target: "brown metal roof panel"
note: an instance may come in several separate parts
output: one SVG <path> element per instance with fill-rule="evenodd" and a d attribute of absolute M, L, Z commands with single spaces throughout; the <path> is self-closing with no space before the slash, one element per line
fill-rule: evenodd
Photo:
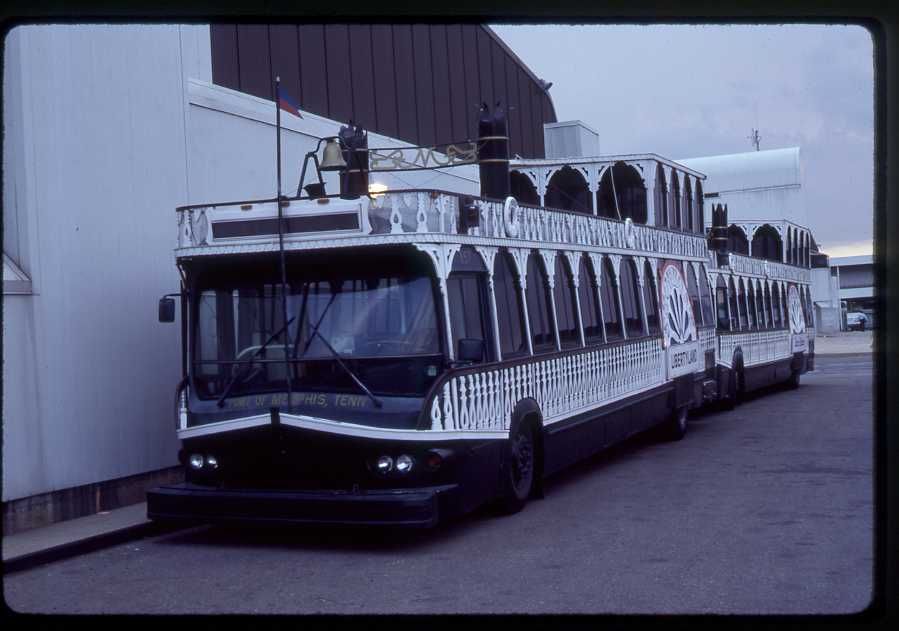
<path fill-rule="evenodd" d="M 472 73 L 473 69 L 466 69 L 463 57 L 463 44 L 462 25 L 450 25 L 446 26 L 447 36 L 447 54 L 449 73 L 448 86 L 453 140 L 456 141 L 465 139 L 472 136 L 470 129 L 470 119 L 468 115 L 469 103 L 466 94 L 466 81 L 467 75 Z"/>
<path fill-rule="evenodd" d="M 478 56 L 477 28 L 470 25 L 462 25 L 460 28 L 462 40 L 462 53 L 463 69 L 465 80 L 465 113 L 467 137 L 476 138 L 478 125 L 478 110 L 480 102 L 480 77 L 481 71 L 480 66 L 477 62 Z"/>
<path fill-rule="evenodd" d="M 211 44 L 212 77 L 215 84 L 239 91 L 239 84 L 237 32 L 236 24 L 212 24 L 210 28 Z"/>
<path fill-rule="evenodd" d="M 353 119 L 367 129 L 373 130 L 377 128 L 376 106 L 375 95 L 371 32 L 371 26 L 364 24 L 354 24 L 349 26 L 349 41 L 351 60 L 351 70 L 354 108 Z"/>
<path fill-rule="evenodd" d="M 446 25 L 440 24 L 430 25 L 432 72 L 434 92 L 434 104 L 436 139 L 436 143 L 448 143 L 456 140 L 452 124 L 450 90 L 450 76 L 447 53 L 447 41 Z"/>
<path fill-rule="evenodd" d="M 299 104 L 302 109 L 325 117 L 329 116 L 328 87 L 325 58 L 324 31 L 324 26 L 320 24 L 307 24 L 298 26 L 301 86 L 300 95 L 301 100 Z"/>
<path fill-rule="evenodd" d="M 264 98 L 273 99 L 273 88 L 274 76 L 271 71 L 270 61 L 269 30 L 268 25 L 253 24 L 237 25 L 237 32 L 239 63 L 239 90 Z"/>
<path fill-rule="evenodd" d="M 432 69 L 430 29 L 428 24 L 414 24 L 412 27 L 414 52 L 413 63 L 415 74 L 415 83 L 419 138 L 418 144 L 431 145 L 435 143 L 436 137 L 434 90 Z"/>
<path fill-rule="evenodd" d="M 476 27 L 477 47 L 478 54 L 476 62 L 479 69 L 479 92 L 476 98 L 479 106 L 483 101 L 491 105 L 495 102 L 493 85 L 494 86 L 493 68 L 491 52 L 492 46 L 492 41 L 490 37 L 483 29 Z"/>
<path fill-rule="evenodd" d="M 352 79 L 350 69 L 349 32 L 346 24 L 327 24 L 325 28 L 326 61 L 328 90 L 329 117 L 341 123 L 347 123 L 353 116 L 353 100 Z"/>
<path fill-rule="evenodd" d="M 297 26 L 289 24 L 276 24 L 270 26 L 269 34 L 271 45 L 272 72 L 274 76 L 280 76 L 282 90 L 292 97 L 303 108 L 300 78 L 298 41 Z"/>
<path fill-rule="evenodd" d="M 374 72 L 375 109 L 377 117 L 376 129 L 381 133 L 391 137 L 398 137 L 397 95 L 396 91 L 394 46 L 392 26 L 388 24 L 377 24 L 372 26 L 372 57 Z"/>
<path fill-rule="evenodd" d="M 417 93 L 413 60 L 414 56 L 413 47 L 412 29 L 411 25 L 393 25 L 394 51 L 396 66 L 396 92 L 399 127 L 399 138 L 414 144 L 418 144 L 419 135 L 417 117 Z"/>

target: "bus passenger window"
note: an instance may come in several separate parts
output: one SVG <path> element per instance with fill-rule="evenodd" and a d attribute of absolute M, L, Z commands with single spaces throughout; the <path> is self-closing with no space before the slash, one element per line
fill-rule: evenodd
<path fill-rule="evenodd" d="M 738 320 L 738 324 L 737 328 L 740 330 L 746 330 L 747 328 L 746 296 L 744 284 L 741 279 L 737 279 L 736 284 L 736 312 Z"/>
<path fill-rule="evenodd" d="M 621 267 L 621 293 L 627 335 L 631 338 L 638 337 L 644 335 L 642 315 L 640 291 L 636 276 L 635 264 L 629 257 L 622 260 Z"/>
<path fill-rule="evenodd" d="M 659 313 L 656 285 L 651 266 L 647 261 L 644 268 L 644 285 L 643 289 L 644 303 L 647 317 L 648 331 L 648 335 L 658 335 L 660 332 Z"/>
<path fill-rule="evenodd" d="M 765 329 L 769 328 L 769 320 L 766 313 L 764 288 L 760 286 L 757 292 L 757 305 L 758 313 L 757 317 L 760 329 Z"/>
<path fill-rule="evenodd" d="M 527 268 L 527 285 L 526 292 L 527 308 L 532 339 L 532 346 L 535 353 L 555 350 L 555 341 L 546 276 L 542 268 L 542 263 L 538 260 L 540 255 L 532 252 L 528 257 Z"/>
<path fill-rule="evenodd" d="M 728 308 L 728 295 L 727 286 L 723 278 L 718 277 L 716 287 L 716 300 L 717 330 L 730 330 L 730 324 Z"/>
<path fill-rule="evenodd" d="M 560 341 L 563 349 L 580 346 L 580 339 L 572 276 L 569 270 L 567 261 L 560 252 L 555 259 L 555 269 L 554 296 Z"/>
<path fill-rule="evenodd" d="M 514 274 L 510 256 L 506 251 L 502 251 L 497 254 L 494 264 L 494 287 L 501 352 L 503 359 L 524 355 L 528 352 L 524 334 L 523 314 L 519 288 Z"/>
<path fill-rule="evenodd" d="M 485 317 L 484 283 L 481 275 L 470 273 L 462 274 L 453 272 L 447 280 L 448 301 L 449 307 L 454 351 L 458 354 L 459 340 L 464 339 L 477 339 L 482 341 L 484 345 L 484 354 L 481 361 L 487 361 L 490 355 L 488 351 L 490 346 Z"/>
<path fill-rule="evenodd" d="M 697 268 L 699 272 L 701 292 L 700 299 L 702 310 L 703 321 L 706 326 L 710 326 L 713 322 L 712 293 L 708 277 L 704 268 L 701 266 Z"/>
<path fill-rule="evenodd" d="M 747 301 L 748 299 L 747 313 L 747 320 L 748 328 L 751 329 L 756 328 L 756 303 L 754 286 L 751 280 L 748 282 Z"/>
<path fill-rule="evenodd" d="M 684 273 L 686 277 L 688 294 L 690 298 L 694 316 L 694 320 L 698 326 L 711 323 L 704 323 L 702 309 L 701 309 L 699 292 L 692 266 L 689 262 L 684 262 Z"/>
<path fill-rule="evenodd" d="M 740 301 L 740 296 L 737 291 L 735 282 L 733 278 L 730 278 L 728 295 L 729 305 L 729 314 L 730 324 L 729 329 L 732 331 L 740 330 L 742 318 L 741 317 L 741 311 L 739 307 Z"/>
<path fill-rule="evenodd" d="M 778 285 L 774 284 L 770 293 L 770 301 L 772 316 L 772 328 L 780 328 L 781 324 L 780 317 L 779 294 L 779 290 Z"/>
<path fill-rule="evenodd" d="M 596 277 L 587 262 L 587 255 L 582 255 L 579 264 L 579 285 L 578 290 L 585 340 L 587 344 L 603 343 L 603 332 L 601 314 L 598 297 L 596 290 Z"/>
<path fill-rule="evenodd" d="M 609 260 L 604 258 L 602 265 L 602 280 L 600 289 L 605 332 L 607 341 L 611 341 L 618 340 L 623 338 L 623 330 L 620 316 L 618 294 L 614 278 L 614 273 Z"/>

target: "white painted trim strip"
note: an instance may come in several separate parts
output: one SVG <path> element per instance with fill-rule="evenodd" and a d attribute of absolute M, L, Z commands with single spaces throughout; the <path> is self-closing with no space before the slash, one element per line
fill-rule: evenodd
<path fill-rule="evenodd" d="M 184 429 L 179 429 L 177 432 L 179 439 L 193 438 L 199 436 L 213 434 L 266 425 L 271 423 L 271 416 L 267 414 L 228 420 L 217 422 L 209 423 Z"/>
<path fill-rule="evenodd" d="M 451 440 L 504 439 L 508 437 L 508 432 L 406 430 L 374 427 L 336 421 L 303 415 L 297 415 L 282 413 L 279 418 L 282 425 L 341 435 L 365 438 L 407 441 L 447 441 Z M 247 428 L 267 425 L 271 423 L 270 415 L 266 414 L 206 424 L 185 429 L 178 430 L 178 439 L 184 439 L 233 431 Z"/>

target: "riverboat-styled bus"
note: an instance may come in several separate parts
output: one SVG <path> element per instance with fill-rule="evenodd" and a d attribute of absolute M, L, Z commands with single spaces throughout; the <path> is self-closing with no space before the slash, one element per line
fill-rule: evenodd
<path fill-rule="evenodd" d="M 266 521 L 427 526 L 492 501 L 504 512 L 514 512 L 542 493 L 545 477 L 630 436 L 650 429 L 669 440 L 684 437 L 689 409 L 718 400 L 732 406 L 744 392 L 778 380 L 797 384 L 812 354 L 807 268 L 738 255 L 707 238 L 702 221 L 701 173 L 654 154 L 592 158 L 587 161 L 514 161 L 486 159 L 481 151 L 481 197 L 438 190 L 389 190 L 367 195 L 343 178 L 341 194 L 325 195 L 322 185 L 298 196 L 178 207 L 177 265 L 182 276 L 181 306 L 183 377 L 177 389 L 174 413 L 186 483 L 155 488 L 148 495 L 148 516 L 157 520 Z M 553 173 L 574 168 L 595 185 L 589 200 L 573 207 L 546 186 Z M 658 188 L 634 194 L 634 182 L 654 181 L 658 172 L 698 192 L 673 197 L 689 219 L 669 221 Z M 172 299 L 160 302 L 160 320 L 174 320 Z M 523 194 L 520 177 L 529 178 L 540 199 Z"/>

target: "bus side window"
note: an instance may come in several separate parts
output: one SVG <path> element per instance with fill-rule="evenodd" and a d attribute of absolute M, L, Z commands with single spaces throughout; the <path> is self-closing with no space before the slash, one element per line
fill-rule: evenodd
<path fill-rule="evenodd" d="M 654 278 L 651 266 L 648 261 L 644 265 L 644 284 L 643 291 L 649 335 L 657 335 L 660 333 L 659 310 L 655 278 Z"/>
<path fill-rule="evenodd" d="M 580 257 L 579 270 L 579 283 L 578 290 L 585 340 L 588 345 L 603 343 L 603 324 L 599 301 L 596 288 L 597 284 L 595 275 L 587 261 L 588 256 L 584 254 Z"/>
<path fill-rule="evenodd" d="M 527 267 L 527 285 L 526 292 L 527 308 L 530 325 L 533 349 L 535 353 L 555 350 L 555 334 L 553 328 L 552 314 L 550 312 L 550 302 L 546 277 L 539 254 L 533 252 L 528 256 Z"/>
<path fill-rule="evenodd" d="M 513 264 L 509 253 L 501 250 L 496 256 L 494 264 L 494 287 L 497 315 L 497 321 L 502 357 L 506 359 L 527 354 L 527 346 L 524 334 L 523 313 L 518 283 L 513 272 Z"/>
<path fill-rule="evenodd" d="M 766 316 L 765 300 L 764 289 L 763 285 L 760 284 L 757 289 L 756 298 L 757 296 L 757 314 L 758 324 L 760 329 L 765 329 L 769 328 L 769 322 Z"/>
<path fill-rule="evenodd" d="M 700 295 L 691 263 L 685 261 L 684 266 L 684 272 L 687 282 L 687 289 L 690 299 L 694 316 L 694 320 L 697 326 L 701 326 L 704 324 L 711 324 L 703 322 L 703 315 L 700 303 Z"/>
<path fill-rule="evenodd" d="M 712 304 L 712 293 L 709 279 L 704 267 L 697 267 L 699 272 L 701 291 L 700 300 L 704 324 L 708 326 L 712 325 L 714 316 Z"/>
<path fill-rule="evenodd" d="M 618 294 L 614 277 L 614 273 L 609 259 L 604 257 L 602 264 L 601 286 L 600 290 L 602 302 L 601 301 L 604 320 L 604 325 L 607 341 L 613 341 L 622 339 L 624 335 L 620 316 Z"/>
<path fill-rule="evenodd" d="M 715 297 L 717 318 L 717 329 L 723 331 L 730 330 L 730 319 L 728 307 L 728 292 L 727 285 L 724 279 L 719 276 L 717 280 Z"/>
<path fill-rule="evenodd" d="M 747 297 L 748 304 L 747 311 L 747 320 L 748 328 L 751 329 L 756 328 L 756 298 L 753 281 L 750 278 L 747 283 L 748 284 Z"/>
<path fill-rule="evenodd" d="M 448 299 L 454 351 L 458 354 L 460 339 L 477 339 L 482 341 L 484 345 L 484 352 L 481 361 L 486 361 L 492 356 L 490 340 L 488 333 L 486 310 L 485 284 L 482 274 L 470 273 L 452 273 L 447 280 Z"/>
<path fill-rule="evenodd" d="M 572 276 L 569 270 L 568 262 L 560 252 L 556 257 L 555 266 L 554 298 L 556 309 L 557 323 L 561 345 L 563 349 L 580 346 L 580 339 L 578 319 Z"/>
<path fill-rule="evenodd" d="M 626 256 L 621 262 L 620 272 L 621 278 L 621 292 L 626 329 L 628 338 L 635 338 L 644 335 L 643 324 L 643 315 L 641 311 L 641 299 L 639 285 L 637 281 L 635 264 L 632 258 Z"/>
<path fill-rule="evenodd" d="M 743 281 L 738 278 L 735 281 L 732 277 L 730 280 L 731 284 L 730 325 L 731 331 L 739 331 L 746 328 L 746 295 L 743 291 Z"/>

